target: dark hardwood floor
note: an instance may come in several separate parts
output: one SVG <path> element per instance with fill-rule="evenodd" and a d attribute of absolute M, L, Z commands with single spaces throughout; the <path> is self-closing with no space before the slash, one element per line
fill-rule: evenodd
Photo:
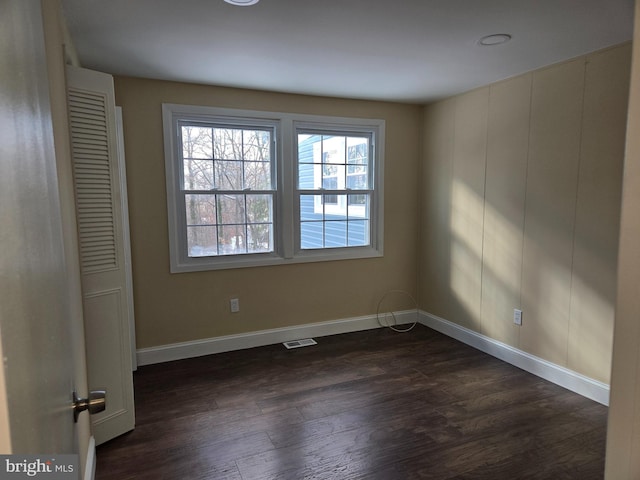
<path fill-rule="evenodd" d="M 292 350 L 277 345 L 142 367 L 135 373 L 136 430 L 98 447 L 97 479 L 217 479 L 257 480 L 262 479 L 488 479 L 595 480 L 603 478 L 607 408 L 545 381 L 420 325 L 409 333 L 400 334 L 384 329 L 318 338 L 318 345 Z"/>

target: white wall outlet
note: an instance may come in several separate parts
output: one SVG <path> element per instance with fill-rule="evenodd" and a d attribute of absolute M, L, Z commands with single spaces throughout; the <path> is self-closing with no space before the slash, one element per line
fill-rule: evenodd
<path fill-rule="evenodd" d="M 240 311 L 239 299 L 237 298 L 234 298 L 230 299 L 230 309 L 232 313 L 236 313 Z"/>
<path fill-rule="evenodd" d="M 521 326 L 522 324 L 522 311 L 518 309 L 514 309 L 513 320 L 514 324 L 517 325 Z"/>

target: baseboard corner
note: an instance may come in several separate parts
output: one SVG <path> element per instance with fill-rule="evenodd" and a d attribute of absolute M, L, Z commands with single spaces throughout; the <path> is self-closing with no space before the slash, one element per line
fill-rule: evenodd
<path fill-rule="evenodd" d="M 524 370 L 535 375 L 608 407 L 610 389 L 608 385 L 561 366 L 555 364 L 476 332 L 420 309 L 418 317 L 420 323 L 426 326 Z"/>

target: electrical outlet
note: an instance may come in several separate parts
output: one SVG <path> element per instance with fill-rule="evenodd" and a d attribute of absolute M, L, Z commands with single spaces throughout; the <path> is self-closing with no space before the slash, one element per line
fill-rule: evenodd
<path fill-rule="evenodd" d="M 514 309 L 513 320 L 514 324 L 517 325 L 521 326 L 522 324 L 522 311 L 518 309 Z"/>
<path fill-rule="evenodd" d="M 230 299 L 230 309 L 232 313 L 236 313 L 240 311 L 239 299 L 237 298 L 234 298 Z"/>

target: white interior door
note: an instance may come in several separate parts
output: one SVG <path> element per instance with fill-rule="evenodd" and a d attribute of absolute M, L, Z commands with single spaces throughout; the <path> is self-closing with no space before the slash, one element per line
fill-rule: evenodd
<path fill-rule="evenodd" d="M 134 428 L 134 407 L 131 347 L 131 298 L 127 280 L 129 266 L 125 254 L 128 239 L 122 202 L 123 198 L 120 182 L 122 166 L 119 162 L 113 82 L 111 75 L 74 67 L 67 67 L 68 102 L 75 187 L 87 354 L 88 381 L 90 390 L 107 390 L 107 409 L 102 413 L 92 416 L 92 429 L 97 445 Z"/>
<path fill-rule="evenodd" d="M 70 291 L 80 290 L 79 282 L 70 270 L 73 260 L 65 238 L 68 224 L 64 217 L 70 212 L 64 199 L 73 198 L 64 189 L 66 174 L 63 167 L 68 157 L 58 157 L 54 137 L 54 130 L 60 111 L 54 108 L 55 92 L 49 79 L 54 74 L 48 69 L 43 26 L 51 26 L 40 0 L 9 0 L 0 3 L 0 140 L 0 332 L 3 367 L 0 376 L 0 446 L 2 453 L 38 454 L 77 453 L 83 457 L 88 448 L 89 430 L 86 414 L 75 425 L 72 408 L 73 389 L 86 396 L 82 318 L 74 314 Z M 62 115 L 62 123 L 66 124 L 66 115 Z"/>

